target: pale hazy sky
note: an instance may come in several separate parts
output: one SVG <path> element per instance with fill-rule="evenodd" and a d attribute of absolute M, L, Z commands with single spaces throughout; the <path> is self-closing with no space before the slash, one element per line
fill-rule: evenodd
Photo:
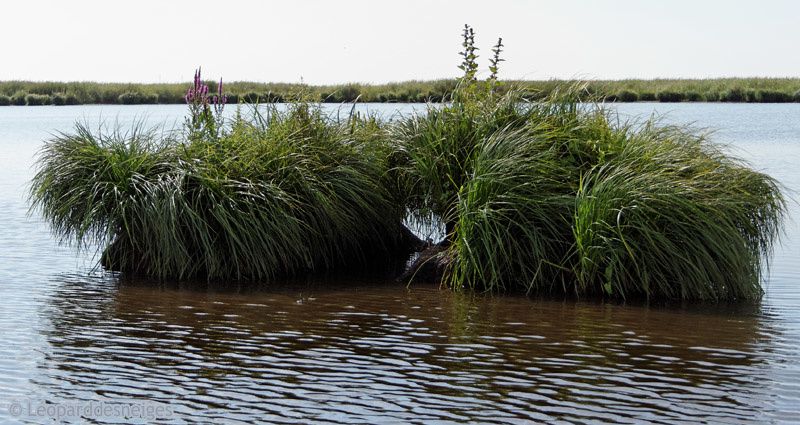
<path fill-rule="evenodd" d="M 800 76 L 800 1 L 758 0 L 749 1 L 683 0 L 439 1 L 435 0 L 245 1 L 230 0 L 208 1 L 143 0 L 135 1 L 9 1 L 0 4 L 3 18 L 0 27 L 0 79 L 169 82 L 190 80 L 195 66 L 203 65 L 204 77 L 212 79 L 298 82 L 302 78 L 307 83 L 381 82 L 458 76 L 461 27 L 467 22 L 476 29 L 482 68 L 497 37 L 502 36 L 507 47 L 500 77 L 510 79 L 587 78 L 609 79 L 630 78 L 750 76 Z"/>

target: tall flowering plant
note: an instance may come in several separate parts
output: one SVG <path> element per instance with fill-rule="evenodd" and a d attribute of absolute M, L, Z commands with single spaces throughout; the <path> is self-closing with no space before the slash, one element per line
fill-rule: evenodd
<path fill-rule="evenodd" d="M 223 83 L 221 78 L 218 85 L 217 94 L 209 95 L 209 87 L 202 81 L 201 74 L 201 68 L 197 68 L 194 77 L 193 85 L 188 89 L 184 98 L 190 110 L 190 116 L 187 123 L 192 133 L 209 136 L 216 137 L 223 122 L 223 111 L 228 98 L 223 92 Z"/>

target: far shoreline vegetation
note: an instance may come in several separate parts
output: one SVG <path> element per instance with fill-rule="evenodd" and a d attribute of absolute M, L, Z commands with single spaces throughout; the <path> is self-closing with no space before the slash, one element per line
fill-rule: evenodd
<path fill-rule="evenodd" d="M 800 78 L 721 78 L 717 79 L 660 79 L 596 80 L 584 81 L 587 91 L 596 99 L 607 102 L 721 102 L 744 103 L 779 103 L 800 102 Z M 294 101 L 301 92 L 305 99 L 326 103 L 362 102 L 367 103 L 415 103 L 448 101 L 459 80 L 458 78 L 426 81 L 411 81 L 376 84 L 351 83 L 335 85 L 310 85 L 295 83 L 225 82 L 229 103 L 280 103 Z M 17 105 L 22 106 L 100 104 L 185 104 L 185 83 L 120 83 L 0 81 L 0 106 Z M 556 88 L 571 84 L 571 80 L 504 80 L 504 90 L 521 90 L 527 100 L 540 100 L 549 97 Z M 216 81 L 205 81 L 212 91 L 216 90 Z"/>

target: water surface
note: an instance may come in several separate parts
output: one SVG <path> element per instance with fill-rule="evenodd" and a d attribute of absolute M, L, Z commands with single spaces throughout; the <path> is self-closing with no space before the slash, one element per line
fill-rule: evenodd
<path fill-rule="evenodd" d="M 793 203 L 784 244 L 776 250 L 763 301 L 754 305 L 645 306 L 583 301 L 559 301 L 510 296 L 456 294 L 430 286 L 405 287 L 387 281 L 313 282 L 268 287 L 180 285 L 122 281 L 95 268 L 94 255 L 59 246 L 37 216 L 26 216 L 25 187 L 32 174 L 33 156 L 49 133 L 70 128 L 74 119 L 128 121 L 146 116 L 150 123 L 180 124 L 185 110 L 182 106 L 0 107 L 0 418 L 0 422 L 45 422 L 41 416 L 15 415 L 10 406 L 149 402 L 170 408 L 162 422 L 466 423 L 586 422 L 723 423 L 800 422 L 800 269 L 796 261 L 800 246 L 797 205 Z M 666 121 L 719 129 L 714 136 L 757 168 L 776 176 L 792 192 L 800 189 L 800 105 L 688 104 L 621 104 L 622 118 L 668 112 Z M 362 105 L 386 115 L 411 112 L 408 105 Z M 145 421 L 135 417 L 89 418 L 94 422 Z"/>

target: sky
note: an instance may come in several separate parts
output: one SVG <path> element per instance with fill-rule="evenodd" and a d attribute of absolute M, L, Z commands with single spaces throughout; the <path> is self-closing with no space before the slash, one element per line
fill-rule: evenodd
<path fill-rule="evenodd" d="M 799 77 L 800 69 L 800 1 L 760 0 L 746 1 L 688 0 L 558 0 L 546 1 L 398 0 L 189 1 L 178 0 L 86 1 L 5 0 L 2 4 L 3 23 L 0 27 L 0 80 L 139 82 L 174 82 L 190 80 L 195 68 L 202 65 L 205 78 L 231 81 L 300 82 L 319 84 L 352 82 L 371 83 L 457 77 L 462 26 L 469 24 L 475 28 L 482 69 L 486 69 L 491 47 L 500 36 L 506 46 L 500 76 L 505 79 L 617 79 L 632 78 Z"/>

